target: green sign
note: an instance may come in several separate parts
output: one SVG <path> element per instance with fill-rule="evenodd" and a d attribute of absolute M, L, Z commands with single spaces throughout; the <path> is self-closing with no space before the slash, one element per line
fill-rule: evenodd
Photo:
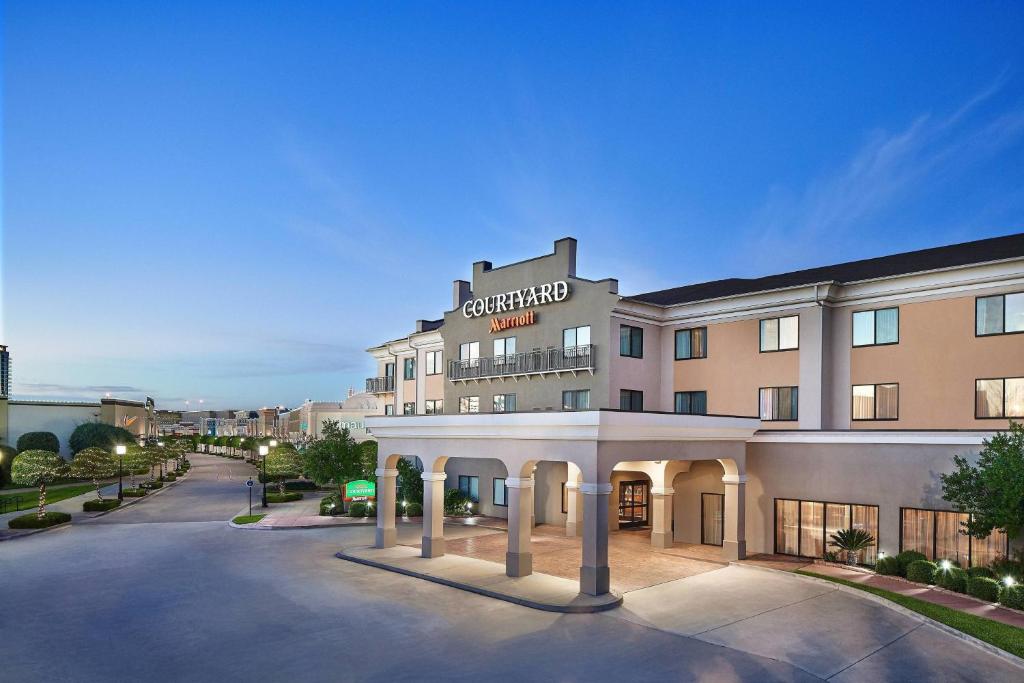
<path fill-rule="evenodd" d="M 375 483 L 364 480 L 351 481 L 345 485 L 345 497 L 348 499 L 363 498 L 375 498 Z"/>

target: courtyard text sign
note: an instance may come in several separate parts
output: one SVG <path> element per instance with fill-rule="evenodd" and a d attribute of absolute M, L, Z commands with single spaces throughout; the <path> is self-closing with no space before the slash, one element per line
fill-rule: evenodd
<path fill-rule="evenodd" d="M 473 318 L 500 313 L 552 303 L 564 301 L 570 296 L 570 290 L 567 281 L 557 281 L 528 287 L 486 297 L 467 301 L 462 307 L 462 312 L 466 318 Z"/>

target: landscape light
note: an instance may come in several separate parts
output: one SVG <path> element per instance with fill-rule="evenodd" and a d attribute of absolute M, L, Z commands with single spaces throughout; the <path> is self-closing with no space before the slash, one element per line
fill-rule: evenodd
<path fill-rule="evenodd" d="M 402 506 L 405 507 L 407 507 L 408 502 L 403 500 L 402 502 Z"/>
<path fill-rule="evenodd" d="M 162 447 L 164 446 L 164 442 L 160 441 L 157 442 L 158 447 Z"/>
<path fill-rule="evenodd" d="M 466 507 L 467 511 L 471 511 L 472 507 L 472 502 L 467 502 Z"/>
<path fill-rule="evenodd" d="M 259 452 L 260 456 L 264 456 L 268 455 L 270 449 L 266 446 L 260 446 L 259 448 Z"/>
<path fill-rule="evenodd" d="M 115 445 L 115 453 L 120 456 L 125 455 L 127 451 L 126 445 L 120 444 Z"/>
<path fill-rule="evenodd" d="M 947 559 L 948 560 L 942 560 L 940 564 L 941 569 L 945 571 L 949 571 L 952 567 L 952 563 Z"/>
<path fill-rule="evenodd" d="M 1004 584 L 1009 587 L 1009 586 L 1013 586 L 1015 583 L 1015 579 L 1011 576 L 1006 576 L 1003 580 Z"/>
<path fill-rule="evenodd" d="M 885 557 L 885 552 L 880 550 L 879 552 L 878 550 L 878 559 L 881 559 Z"/>

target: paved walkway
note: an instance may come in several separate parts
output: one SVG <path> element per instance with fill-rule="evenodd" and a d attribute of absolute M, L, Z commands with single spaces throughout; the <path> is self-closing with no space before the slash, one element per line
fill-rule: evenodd
<path fill-rule="evenodd" d="M 86 493 L 54 503 L 46 505 L 46 511 L 64 512 L 72 515 L 72 523 L 80 519 L 93 517 L 99 514 L 94 512 L 83 512 L 82 506 L 84 502 L 97 498 L 95 490 L 91 490 Z M 0 540 L 35 533 L 35 530 L 14 530 L 8 528 L 8 522 L 12 519 L 32 512 L 38 508 L 23 509 L 19 511 L 0 514 Z M 117 496 L 117 483 L 100 487 L 105 498 L 112 498 Z"/>
<path fill-rule="evenodd" d="M 940 605 L 1021 628 L 1024 628 L 1024 613 L 1014 610 L 1007 609 L 996 604 L 980 601 L 962 594 L 938 589 L 890 577 L 870 574 L 828 565 L 814 564 L 805 567 L 806 571 L 810 571 L 821 575 L 839 578 L 856 583 L 870 586 Z"/>
<path fill-rule="evenodd" d="M 320 500 L 328 494 L 320 491 L 303 491 L 303 499 L 284 503 L 271 503 L 265 510 L 258 507 L 261 491 L 254 491 L 253 514 L 267 514 L 262 520 L 251 525 L 246 525 L 247 528 L 275 529 L 294 528 L 313 528 L 355 525 L 376 525 L 376 517 L 354 518 L 342 515 L 334 516 L 320 516 L 319 511 Z M 249 511 L 247 506 L 243 515 Z M 272 490 L 268 487 L 268 493 Z"/>

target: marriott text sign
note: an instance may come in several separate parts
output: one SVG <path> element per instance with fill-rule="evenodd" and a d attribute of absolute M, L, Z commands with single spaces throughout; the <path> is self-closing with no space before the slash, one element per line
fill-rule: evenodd
<path fill-rule="evenodd" d="M 557 281 L 550 283 L 546 283 L 478 299 L 467 301 L 462 307 L 462 312 L 466 318 L 472 318 L 525 308 L 563 301 L 569 297 L 570 291 L 566 281 Z"/>

